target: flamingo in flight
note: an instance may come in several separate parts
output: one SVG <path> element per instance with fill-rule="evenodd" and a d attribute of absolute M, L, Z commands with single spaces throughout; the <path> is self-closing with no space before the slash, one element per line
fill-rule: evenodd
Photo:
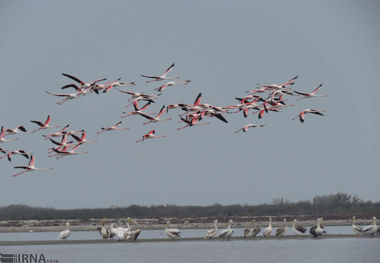
<path fill-rule="evenodd" d="M 70 135 L 77 141 L 77 143 L 83 144 L 86 143 L 95 143 L 98 141 L 94 140 L 86 140 L 87 134 L 87 132 L 83 131 L 83 132 L 80 138 L 77 136 L 73 134 Z"/>
<path fill-rule="evenodd" d="M 168 136 L 164 135 L 160 136 L 155 135 L 155 130 L 152 130 L 142 136 L 142 139 L 137 140 L 136 143 L 142 142 L 147 139 L 160 138 L 164 138 Z"/>
<path fill-rule="evenodd" d="M 127 113 L 125 112 L 122 113 L 127 114 L 120 117 L 123 118 L 125 118 L 130 116 L 133 115 L 137 115 L 140 111 L 142 114 L 142 111 L 146 109 L 151 103 L 151 101 L 148 101 L 143 107 L 139 108 L 138 103 L 138 102 L 139 101 L 135 100 L 134 99 L 133 104 L 135 111 Z"/>
<path fill-rule="evenodd" d="M 132 92 L 126 91 L 116 88 L 118 90 L 123 93 L 130 95 L 131 95 L 131 99 L 130 97 L 129 101 L 135 100 L 139 101 L 140 100 L 144 100 L 154 102 L 155 98 L 156 100 L 160 94 L 158 96 L 145 94 L 144 93 Z M 125 106 L 128 107 L 131 103 L 127 105 Z"/>
<path fill-rule="evenodd" d="M 202 118 L 203 114 L 202 113 L 198 113 L 194 114 L 190 114 L 185 118 L 180 117 L 181 120 L 186 123 L 186 125 L 182 127 L 176 129 L 178 130 L 181 130 L 187 127 L 189 127 L 197 125 L 206 125 L 210 124 L 209 122 L 203 123 L 199 123 L 199 122 Z"/>
<path fill-rule="evenodd" d="M 305 119 L 304 115 L 308 113 L 314 114 L 322 116 L 323 116 L 325 115 L 321 113 L 326 111 L 324 110 L 318 110 L 310 109 L 306 109 L 302 111 L 297 115 L 297 116 L 292 119 L 292 120 L 296 120 L 294 119 L 299 118 L 299 119 L 302 124 L 305 120 Z"/>
<path fill-rule="evenodd" d="M 81 85 L 81 87 L 79 87 L 74 84 L 68 84 L 62 87 L 61 89 L 66 89 L 64 88 L 72 87 L 76 89 L 77 91 L 82 90 L 86 90 L 91 88 L 98 82 L 106 80 L 106 78 L 99 79 L 91 82 L 85 82 L 76 77 L 66 73 L 62 73 L 62 75 L 67 77 L 73 80 Z"/>
<path fill-rule="evenodd" d="M 173 63 L 162 75 L 158 76 L 150 76 L 141 74 L 142 77 L 149 78 L 153 80 L 147 80 L 146 83 L 155 82 L 155 81 L 168 80 L 172 80 L 180 78 L 179 76 L 178 76 L 174 78 L 168 78 L 167 75 L 174 67 L 175 64 Z"/>
<path fill-rule="evenodd" d="M 74 93 L 66 94 L 61 94 L 53 93 L 46 91 L 45 92 L 50 95 L 58 97 L 64 97 L 64 98 L 56 103 L 57 105 L 61 105 L 69 100 L 75 99 L 85 94 L 82 90 L 78 89 L 80 90 Z"/>
<path fill-rule="evenodd" d="M 73 141 L 71 141 L 67 142 L 68 135 L 66 135 L 66 134 L 62 136 L 61 142 L 58 142 L 50 138 L 49 139 L 52 143 L 58 146 L 60 146 L 55 149 L 64 149 L 62 148 L 67 147 L 73 143 Z M 55 150 L 53 149 L 55 148 L 50 148 L 52 149 L 49 149 L 49 153 Z"/>
<path fill-rule="evenodd" d="M 186 80 L 182 81 L 178 80 L 179 81 L 172 81 L 168 82 L 163 85 L 159 87 L 154 89 L 155 90 L 159 92 L 161 92 L 167 88 L 167 87 L 174 86 L 184 86 L 191 82 L 191 80 Z"/>
<path fill-rule="evenodd" d="M 123 122 L 121 121 L 119 121 L 119 122 L 112 126 L 105 128 L 101 127 L 101 131 L 97 132 L 98 135 L 105 132 L 115 130 L 126 130 L 130 129 L 126 127 L 124 128 L 117 127 Z"/>
<path fill-rule="evenodd" d="M 57 132 L 45 135 L 42 135 L 45 139 L 46 140 L 53 137 L 60 137 L 64 135 L 65 133 L 66 135 L 66 131 L 69 126 L 69 125 L 68 123 L 65 127 L 58 131 Z"/>
<path fill-rule="evenodd" d="M 45 168 L 36 168 L 35 165 L 35 157 L 31 154 L 30 160 L 28 165 L 26 166 L 16 166 L 13 168 L 18 169 L 23 169 L 25 170 L 13 175 L 13 177 L 15 177 L 27 172 L 42 170 L 49 170 L 53 169 L 51 167 Z"/>
<path fill-rule="evenodd" d="M 240 131 L 247 132 L 248 132 L 249 127 L 250 128 L 259 127 L 263 127 L 266 125 L 264 124 L 257 125 L 255 124 L 248 124 L 238 130 L 236 131 L 235 132 L 235 133 L 239 133 Z"/>
<path fill-rule="evenodd" d="M 53 155 L 49 155 L 49 157 L 56 157 L 57 160 L 67 156 L 75 155 L 80 154 L 85 154 L 89 153 L 85 151 L 81 152 L 75 152 L 76 149 L 80 146 L 81 146 L 81 143 L 78 143 L 77 145 L 70 150 L 67 149 L 70 147 L 66 146 L 62 148 L 64 149 L 61 150 L 56 148 L 53 148 L 52 150 L 57 153 Z"/>
<path fill-rule="evenodd" d="M 23 127 L 25 126 L 19 126 L 13 129 L 6 129 L 7 134 L 5 135 L 11 135 L 18 134 L 27 133 L 27 130 Z"/>
<path fill-rule="evenodd" d="M 13 138 L 9 140 L 8 140 L 4 138 L 5 136 L 5 130 L 2 125 L 0 135 L 0 143 L 9 142 L 17 140 L 17 138 Z"/>
<path fill-rule="evenodd" d="M 121 78 L 117 79 L 117 80 L 112 82 L 107 85 L 105 85 L 105 90 L 104 88 L 103 93 L 107 93 L 108 92 L 114 87 L 118 87 L 122 86 L 127 87 L 136 86 L 135 83 L 135 82 L 126 83 L 122 82 L 119 82 Z"/>
<path fill-rule="evenodd" d="M 10 151 L 4 156 L 0 157 L 0 159 L 4 158 L 6 156 L 9 162 L 11 161 L 11 156 L 14 155 L 21 155 L 25 157 L 27 159 L 29 159 L 29 156 L 27 152 L 23 150 L 13 150 L 15 151 Z"/>
<path fill-rule="evenodd" d="M 149 121 L 144 123 L 144 125 L 155 122 L 161 122 L 169 120 L 171 120 L 171 118 L 164 119 L 160 119 L 161 115 L 164 113 L 165 109 L 165 105 L 163 105 L 161 109 L 157 115 L 158 116 L 154 117 L 150 115 L 146 114 L 142 112 L 137 112 L 137 114 L 138 114 L 145 118 L 149 119 Z"/>
<path fill-rule="evenodd" d="M 43 129 L 56 128 L 61 127 L 59 126 L 54 126 L 54 127 L 49 125 L 49 124 L 51 120 L 51 118 L 49 114 L 45 122 L 45 123 L 40 122 L 42 121 L 37 121 L 31 120 L 30 122 L 34 123 L 40 126 L 39 128 L 31 132 L 31 133 L 35 133 L 35 132 Z"/>
<path fill-rule="evenodd" d="M 266 90 L 271 90 L 275 89 L 276 90 L 281 89 L 285 89 L 286 87 L 287 86 L 294 85 L 295 81 L 297 80 L 298 76 L 296 76 L 291 79 L 290 80 L 280 84 L 278 84 L 262 85 L 258 83 L 259 88 L 262 88 Z"/>
<path fill-rule="evenodd" d="M 322 82 L 317 88 L 310 93 L 306 93 L 295 91 L 294 92 L 298 94 L 304 96 L 301 98 L 297 99 L 297 101 L 300 100 L 307 98 L 318 97 L 327 97 L 327 95 L 326 94 L 318 95 L 316 93 L 322 86 Z"/>

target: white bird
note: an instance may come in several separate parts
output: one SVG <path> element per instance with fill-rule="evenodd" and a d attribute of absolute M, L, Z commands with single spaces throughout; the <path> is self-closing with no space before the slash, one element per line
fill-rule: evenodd
<path fill-rule="evenodd" d="M 234 233 L 234 229 L 231 229 L 231 226 L 233 222 L 232 220 L 229 220 L 227 227 L 227 229 L 225 229 L 221 230 L 219 234 L 219 238 L 221 238 L 230 239 L 233 233 Z"/>
<path fill-rule="evenodd" d="M 175 228 L 169 228 L 170 221 L 167 221 L 166 228 L 165 227 L 165 232 L 168 237 L 173 240 L 174 239 L 179 238 L 181 237 L 181 233 L 179 229 Z"/>
<path fill-rule="evenodd" d="M 284 218 L 284 226 L 276 229 L 276 236 L 283 236 L 285 235 L 287 231 L 286 218 Z"/>
<path fill-rule="evenodd" d="M 255 225 L 256 221 L 254 220 L 253 219 L 251 223 L 252 227 L 244 230 L 244 237 L 246 238 L 250 238 L 254 237 L 261 231 L 261 227 Z"/>
<path fill-rule="evenodd" d="M 354 215 L 351 221 L 352 221 L 352 227 L 354 232 L 358 235 L 359 235 L 363 232 L 363 228 L 357 225 L 355 225 L 355 221 L 356 217 Z"/>
<path fill-rule="evenodd" d="M 373 224 L 365 227 L 363 229 L 363 233 L 368 235 L 372 235 L 376 233 L 377 233 L 378 228 L 376 224 L 376 217 L 373 217 Z"/>
<path fill-rule="evenodd" d="M 297 221 L 295 218 L 293 221 L 293 231 L 296 235 L 301 236 L 308 230 L 304 227 L 300 226 L 296 226 L 297 222 Z"/>
<path fill-rule="evenodd" d="M 213 239 L 215 236 L 217 232 L 218 228 L 217 226 L 218 220 L 214 220 L 214 227 L 211 229 L 207 231 L 206 239 Z"/>
<path fill-rule="evenodd" d="M 62 240 L 66 240 L 70 235 L 70 230 L 68 229 L 70 225 L 70 223 L 68 222 L 66 222 L 65 230 L 59 233 L 58 238 L 58 239 Z"/>
<path fill-rule="evenodd" d="M 327 232 L 322 229 L 320 225 L 322 220 L 323 219 L 319 218 L 317 220 L 317 226 L 314 226 L 310 228 L 309 233 L 314 237 L 318 237 Z"/>
<path fill-rule="evenodd" d="M 264 229 L 263 236 L 265 237 L 269 237 L 271 235 L 272 231 L 272 218 L 269 218 L 269 223 L 268 227 Z"/>

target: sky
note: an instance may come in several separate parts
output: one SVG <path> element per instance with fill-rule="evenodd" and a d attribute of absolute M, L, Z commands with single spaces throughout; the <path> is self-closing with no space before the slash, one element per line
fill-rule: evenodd
<path fill-rule="evenodd" d="M 99 142 L 80 147 L 89 154 L 68 157 L 58 160 L 48 157 L 50 142 L 43 140 L 44 131 L 29 135 L 19 135 L 17 141 L 0 144 L 6 150 L 23 149 L 35 153 L 37 167 L 54 167 L 51 171 L 27 173 L 18 177 L 11 177 L 16 171 L 13 166 L 26 164 L 28 160 L 16 155 L 10 164 L 4 157 L 0 162 L 0 205 L 19 204 L 59 208 L 71 208 L 169 204 L 188 205 L 272 203 L 272 198 L 281 197 L 291 201 L 310 200 L 315 196 L 341 192 L 357 195 L 364 200 L 380 201 L 380 179 L 379 172 L 380 128 L 378 100 L 380 96 L 380 32 L 379 1 L 106 1 L 71 1 L 0 1 L 0 74 L 1 78 L 0 125 L 10 129 L 23 124 L 29 131 L 37 127 L 29 120 L 45 120 L 50 113 L 53 125 L 69 125 L 72 130 L 87 129 L 90 139 Z M 304 99 L 279 113 L 270 113 L 260 120 L 253 113 L 246 119 L 240 114 L 225 114 L 228 124 L 212 119 L 211 124 L 177 131 L 179 110 L 170 111 L 171 121 L 146 125 L 140 115 L 124 119 L 122 126 L 131 129 L 95 135 L 100 128 L 112 125 L 120 120 L 129 96 L 114 90 L 105 95 L 91 94 L 58 106 L 56 98 L 43 92 L 61 92 L 60 87 L 73 82 L 60 74 L 69 73 L 87 81 L 105 77 L 110 81 L 121 77 L 125 81 L 134 81 L 137 85 L 126 90 L 152 93 L 161 83 L 146 84 L 140 74 L 160 74 L 172 63 L 176 63 L 172 75 L 191 80 L 189 85 L 182 87 L 169 87 L 148 110 L 156 112 L 164 105 L 178 103 L 192 103 L 198 93 L 202 92 L 202 102 L 217 105 L 231 105 L 236 103 L 234 98 L 243 96 L 258 84 L 280 83 L 298 75 L 294 90 L 310 92 L 322 82 L 321 94 L 328 94 L 327 98 Z M 304 124 L 291 119 L 305 108 L 326 109 L 325 116 L 307 116 Z M 136 144 L 136 140 L 151 129 L 169 137 Z M 246 133 L 233 132 L 248 123 L 267 124 L 262 128 L 252 129 Z M 288 97 L 289 103 L 296 101 Z"/>

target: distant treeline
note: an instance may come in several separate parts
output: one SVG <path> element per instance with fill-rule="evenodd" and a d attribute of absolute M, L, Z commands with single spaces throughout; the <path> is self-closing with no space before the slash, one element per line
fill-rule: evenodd
<path fill-rule="evenodd" d="M 123 218 L 127 217 L 142 218 L 157 218 L 164 217 L 187 218 L 211 217 L 216 218 L 250 216 L 270 216 L 274 217 L 287 215 L 294 216 L 302 216 L 306 218 L 314 218 L 317 216 L 322 216 L 326 219 L 334 219 L 347 218 L 353 215 L 364 217 L 380 216 L 380 202 L 362 201 L 357 196 L 353 196 L 345 193 L 334 194 L 314 197 L 312 201 L 308 201 L 290 202 L 282 198 L 274 198 L 272 204 L 249 205 L 223 205 L 217 204 L 206 206 L 185 206 L 169 205 L 143 206 L 133 205 L 126 207 L 94 208 L 95 209 L 60 209 L 36 207 L 32 207 L 24 205 L 11 205 L 4 207 L 0 207 L 0 220 L 27 220 L 78 219 L 87 220 L 93 218 Z"/>

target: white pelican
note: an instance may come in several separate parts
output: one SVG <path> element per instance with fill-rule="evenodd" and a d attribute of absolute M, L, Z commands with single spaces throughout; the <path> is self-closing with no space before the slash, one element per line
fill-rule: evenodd
<path fill-rule="evenodd" d="M 271 235 L 272 231 L 272 220 L 273 219 L 269 218 L 269 223 L 268 227 L 264 229 L 263 236 L 265 237 L 269 237 Z"/>
<path fill-rule="evenodd" d="M 167 221 L 166 228 L 165 227 L 165 232 L 168 237 L 173 240 L 174 239 L 179 238 L 181 237 L 180 233 L 181 234 L 180 230 L 175 228 L 169 228 L 170 221 Z"/>
<path fill-rule="evenodd" d="M 102 221 L 102 227 L 98 227 L 97 229 L 102 237 L 104 239 L 105 239 L 109 238 L 110 234 L 110 229 L 106 228 L 104 225 L 104 221 Z"/>
<path fill-rule="evenodd" d="M 126 233 L 124 234 L 126 235 L 125 239 L 128 240 L 136 240 L 141 232 L 141 229 L 137 229 L 133 230 L 131 225 L 135 223 L 130 217 L 128 217 L 127 221 L 127 229 L 128 229 Z"/>
<path fill-rule="evenodd" d="M 376 233 L 377 233 L 378 228 L 376 224 L 376 217 L 373 217 L 373 224 L 365 227 L 363 228 L 363 232 L 364 234 L 373 235 Z"/>
<path fill-rule="evenodd" d="M 276 236 L 283 236 L 285 235 L 287 231 L 286 218 L 284 218 L 284 226 L 276 229 Z"/>
<path fill-rule="evenodd" d="M 70 225 L 70 223 L 68 222 L 66 222 L 65 230 L 59 233 L 58 238 L 59 239 L 66 240 L 70 235 L 70 230 L 68 229 Z"/>
<path fill-rule="evenodd" d="M 244 237 L 246 238 L 250 238 L 254 237 L 261 231 L 261 227 L 260 226 L 256 226 L 255 224 L 255 220 L 252 220 L 251 224 L 252 226 L 251 228 L 247 229 L 244 230 Z"/>
<path fill-rule="evenodd" d="M 363 228 L 357 225 L 355 225 L 355 222 L 354 222 L 356 218 L 354 215 L 351 221 L 352 221 L 352 227 L 354 232 L 358 235 L 359 235 L 363 232 Z"/>
<path fill-rule="evenodd" d="M 232 223 L 234 222 L 231 220 L 229 220 L 227 227 L 227 229 L 225 229 L 221 230 L 219 234 L 219 238 L 221 238 L 230 239 L 233 233 L 234 233 L 234 229 L 232 229 L 230 228 Z"/>
<path fill-rule="evenodd" d="M 211 229 L 207 231 L 206 239 L 210 239 L 214 238 L 217 232 L 218 228 L 217 226 L 218 220 L 214 220 L 214 227 Z"/>
<path fill-rule="evenodd" d="M 293 221 L 293 231 L 296 235 L 301 236 L 308 230 L 304 227 L 300 226 L 296 226 L 297 221 L 295 218 Z"/>

